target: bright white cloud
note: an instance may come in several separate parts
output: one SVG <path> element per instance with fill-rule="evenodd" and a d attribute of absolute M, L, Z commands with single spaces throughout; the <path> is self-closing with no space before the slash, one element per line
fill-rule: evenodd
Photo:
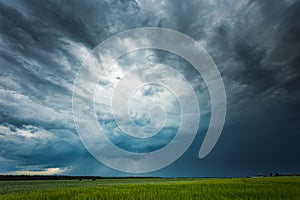
<path fill-rule="evenodd" d="M 14 171 L 9 173 L 9 174 L 16 175 L 59 175 L 67 173 L 69 170 L 66 168 L 47 168 L 47 169 L 40 171 L 36 171 L 22 170 Z"/>

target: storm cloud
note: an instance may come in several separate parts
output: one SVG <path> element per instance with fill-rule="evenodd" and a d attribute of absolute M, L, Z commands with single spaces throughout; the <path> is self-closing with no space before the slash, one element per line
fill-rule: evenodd
<path fill-rule="evenodd" d="M 48 171 L 56 173 L 112 176 L 127 175 L 104 166 L 91 156 L 80 141 L 73 119 L 72 104 L 72 96 L 73 84 L 78 70 L 93 48 L 109 37 L 130 29 L 144 27 L 160 27 L 172 29 L 184 33 L 199 42 L 208 52 L 218 67 L 225 85 L 227 97 L 227 116 L 225 126 L 219 141 L 211 153 L 205 158 L 200 160 L 197 155 L 209 122 L 210 112 L 209 95 L 204 82 L 187 62 L 176 56 L 159 51 L 146 52 L 147 58 L 152 62 L 169 65 L 181 72 L 186 79 L 192 84 L 200 101 L 201 118 L 199 131 L 195 141 L 186 153 L 178 160 L 171 165 L 149 175 L 168 176 L 235 176 L 274 172 L 285 173 L 299 173 L 300 167 L 299 155 L 300 101 L 300 1 L 296 0 L 270 1 L 243 0 L 175 1 L 138 0 L 120 1 L 115 0 L 93 1 L 40 1 L 36 0 L 22 1 L 1 1 L 0 7 L 0 173 L 39 172 Z M 102 107 L 97 114 L 100 124 L 106 124 L 107 131 L 114 131 L 115 127 L 108 112 Z M 156 95 L 162 95 L 163 89 L 155 87 L 145 87 L 141 94 L 150 98 Z M 114 82 L 119 80 L 123 74 L 113 73 L 109 79 L 100 83 L 108 92 Z M 124 138 L 115 138 L 116 142 L 128 149 L 143 148 L 140 144 L 124 142 Z M 147 124 L 149 120 L 146 116 L 135 114 L 137 123 Z M 160 137 L 157 145 L 161 146 L 170 140 L 171 134 L 167 138 Z M 120 71 L 126 70 L 126 62 L 119 61 L 122 65 Z M 157 148 L 147 144 L 144 150 Z M 169 130 L 177 129 L 170 125 Z"/>

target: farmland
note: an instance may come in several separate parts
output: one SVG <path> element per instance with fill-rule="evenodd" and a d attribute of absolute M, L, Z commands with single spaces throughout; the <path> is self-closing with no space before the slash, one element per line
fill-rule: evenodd
<path fill-rule="evenodd" d="M 120 179 L 101 179 L 93 180 L 89 179 L 77 180 L 52 180 L 0 181 L 0 199 L 78 199 L 225 199 L 261 199 L 265 200 L 272 199 L 300 199 L 300 177 L 265 177 L 263 178 L 174 178 Z"/>

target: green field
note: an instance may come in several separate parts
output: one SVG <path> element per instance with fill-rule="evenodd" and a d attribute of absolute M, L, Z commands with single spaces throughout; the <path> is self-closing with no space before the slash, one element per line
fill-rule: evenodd
<path fill-rule="evenodd" d="M 300 177 L 266 177 L 264 178 L 228 178 L 208 179 L 204 178 L 194 179 L 187 178 L 165 179 L 118 179 L 78 180 L 60 180 L 46 181 L 42 180 L 34 181 L 0 181 L 0 199 L 65 199 L 150 199 L 205 199 L 262 199 L 260 200 L 277 199 L 279 200 L 284 199 L 300 199 Z"/>

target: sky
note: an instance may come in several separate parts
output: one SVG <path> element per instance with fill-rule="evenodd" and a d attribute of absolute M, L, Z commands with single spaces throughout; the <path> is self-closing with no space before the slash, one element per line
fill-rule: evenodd
<path fill-rule="evenodd" d="M 294 0 L 273 1 L 269 0 L 207 0 L 173 1 L 151 0 L 109 1 L 78 1 L 0 0 L 0 174 L 48 174 L 118 176 L 204 177 L 245 176 L 274 173 L 300 173 L 300 106 L 300 1 Z M 154 152 L 165 147 L 177 136 L 183 120 L 181 112 L 183 107 L 188 110 L 192 121 L 199 125 L 193 142 L 179 158 L 165 167 L 151 172 L 129 173 L 111 168 L 99 161 L 82 140 L 82 136 L 74 120 L 72 102 L 73 90 L 76 77 L 90 56 L 93 49 L 102 42 L 117 34 L 133 29 L 144 27 L 158 27 L 170 29 L 185 34 L 202 45 L 214 62 L 222 77 L 226 93 L 226 119 L 220 138 L 212 150 L 206 157 L 199 159 L 198 153 L 210 123 L 211 115 L 211 98 L 206 84 L 203 78 L 187 60 L 173 53 L 157 49 L 143 49 L 131 52 L 121 56 L 103 73 L 101 78 L 93 76 L 104 59 L 95 59 L 95 63 L 90 63 L 89 74 L 79 89 L 83 90 L 97 78 L 94 94 L 94 116 L 104 135 L 114 144 L 127 152 L 138 154 Z M 112 160 L 120 156 L 103 144 L 99 149 L 101 155 Z M 198 101 L 199 113 L 189 101 L 194 95 Z M 126 45 L 132 46 L 140 44 L 139 40 L 127 41 Z M 82 98 L 82 103 L 91 101 L 83 91 Z M 154 83 L 144 84 L 155 80 L 161 80 L 166 85 L 161 85 Z M 190 130 L 186 127 L 183 132 L 189 137 Z M 140 162 L 138 155 L 131 158 Z M 119 163 L 131 168 L 130 163 Z M 107 58 L 114 52 L 106 52 Z M 167 87 L 169 83 L 176 93 Z M 140 84 L 138 88 L 130 88 L 136 84 Z M 88 126 L 89 121 L 81 121 Z M 160 158 L 159 162 L 166 158 Z"/>

